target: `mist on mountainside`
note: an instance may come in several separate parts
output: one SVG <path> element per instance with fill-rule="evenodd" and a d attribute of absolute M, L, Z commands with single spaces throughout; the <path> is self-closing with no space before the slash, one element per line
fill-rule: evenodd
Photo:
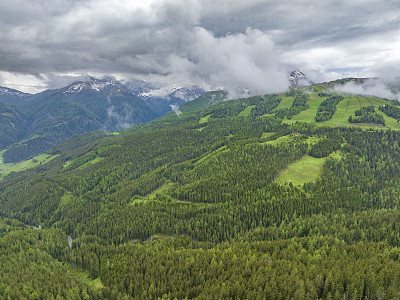
<path fill-rule="evenodd" d="M 350 81 L 342 85 L 336 85 L 334 89 L 335 91 L 343 93 L 360 95 L 369 96 L 373 96 L 386 99 L 395 100 L 400 100 L 400 80 L 390 79 L 371 78 L 360 81 Z"/>

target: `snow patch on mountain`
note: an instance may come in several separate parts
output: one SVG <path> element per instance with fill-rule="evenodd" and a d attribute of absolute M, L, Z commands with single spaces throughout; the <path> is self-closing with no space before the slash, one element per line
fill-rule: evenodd
<path fill-rule="evenodd" d="M 128 91 L 134 95 L 140 95 L 140 94 L 148 92 L 153 89 L 158 89 L 162 87 L 163 86 L 162 84 L 154 83 L 149 82 L 141 80 L 131 80 L 129 81 L 122 81 L 122 84 L 126 87 Z"/>
<path fill-rule="evenodd" d="M 114 92 L 119 92 L 123 90 L 131 94 L 144 99 L 144 100 L 154 98 L 164 98 L 169 101 L 172 98 L 180 99 L 186 102 L 193 100 L 203 94 L 205 90 L 197 86 L 184 86 L 176 84 L 168 84 L 148 82 L 147 81 L 137 80 L 126 81 L 120 82 L 112 78 L 97 79 L 90 76 L 87 81 L 78 81 L 62 89 L 64 94 L 68 95 L 75 94 L 85 91 L 91 91 L 100 92 L 107 89 L 108 92 L 110 88 L 119 88 L 114 90 Z"/>
<path fill-rule="evenodd" d="M 197 86 L 182 87 L 182 86 L 174 84 L 170 84 L 156 88 L 154 88 L 139 94 L 141 97 L 148 98 L 152 97 L 163 98 L 176 98 L 181 99 L 185 101 L 191 101 L 205 93 L 205 90 Z"/>
<path fill-rule="evenodd" d="M 99 92 L 107 88 L 108 87 L 112 87 L 121 85 L 122 84 L 112 78 L 97 79 L 89 76 L 88 80 L 83 82 L 81 81 L 76 82 L 70 85 L 63 89 L 63 93 L 66 94 L 76 94 L 85 90 L 90 90 L 94 91 Z"/>
<path fill-rule="evenodd" d="M 67 94 L 78 93 L 83 90 L 83 89 L 85 85 L 84 83 L 77 83 L 70 86 L 69 87 L 66 91 L 62 92 L 65 94 Z"/>
<path fill-rule="evenodd" d="M 131 93 L 145 99 L 156 98 L 164 98 L 167 100 L 174 98 L 180 99 L 184 101 L 191 101 L 205 93 L 206 91 L 200 87 L 195 85 L 189 86 L 182 85 L 176 84 L 170 84 L 155 82 L 150 82 L 139 80 L 124 81 L 123 84 L 128 90 Z"/>
<path fill-rule="evenodd" d="M 31 94 L 24 93 L 17 90 L 7 88 L 3 87 L 0 87 L 0 96 L 12 96 L 20 98 L 25 98 L 29 96 L 31 96 Z"/>
<path fill-rule="evenodd" d="M 145 97 L 161 97 L 159 98 L 167 97 L 171 94 L 182 88 L 181 86 L 172 84 L 173 85 L 169 85 L 158 88 L 152 89 L 145 92 L 140 93 L 140 96 Z"/>
<path fill-rule="evenodd" d="M 171 97 L 182 99 L 186 101 L 191 101 L 195 99 L 200 96 L 206 92 L 205 90 L 197 86 L 191 86 L 189 87 L 183 87 L 178 89 L 170 94 Z"/>

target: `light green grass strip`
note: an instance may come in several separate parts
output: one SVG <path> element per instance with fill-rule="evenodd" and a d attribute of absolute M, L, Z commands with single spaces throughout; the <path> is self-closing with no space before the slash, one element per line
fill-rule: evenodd
<path fill-rule="evenodd" d="M 98 157 L 94 158 L 94 159 L 87 162 L 83 164 L 76 169 L 80 170 L 83 169 L 91 165 L 99 162 L 105 159 L 105 157 Z"/>
<path fill-rule="evenodd" d="M 320 97 L 316 94 L 311 94 L 309 97 L 309 101 L 306 102 L 309 106 L 309 108 L 292 117 L 292 119 L 291 120 L 287 120 L 288 123 L 295 123 L 296 121 L 305 122 L 315 122 L 315 117 L 318 111 L 318 109 L 322 101 L 323 101 L 328 97 Z"/>
<path fill-rule="evenodd" d="M 48 162 L 58 156 L 58 155 L 51 156 L 46 154 L 44 154 L 29 160 L 23 161 L 13 164 L 6 164 L 0 163 L 0 169 L 6 169 L 0 172 L 0 180 L 1 180 L 10 173 L 13 172 L 18 172 L 35 167 L 41 164 L 44 164 Z"/>
<path fill-rule="evenodd" d="M 227 146 L 223 146 L 213 151 L 212 152 L 205 155 L 197 161 L 193 163 L 195 167 L 200 165 L 209 159 L 213 156 L 219 153 L 223 152 L 228 151 L 228 150 Z"/>
<path fill-rule="evenodd" d="M 145 196 L 141 196 L 137 195 L 133 197 L 131 201 L 130 200 L 129 205 L 141 204 L 145 203 L 149 201 L 153 201 L 157 200 L 158 195 L 167 195 L 169 190 L 172 188 L 173 184 L 174 183 L 168 182 L 167 182 L 161 186 L 160 187 L 149 194 Z"/>
<path fill-rule="evenodd" d="M 264 132 L 261 137 L 262 139 L 271 137 L 272 136 L 276 133 L 274 132 Z"/>
<path fill-rule="evenodd" d="M 242 111 L 237 115 L 240 117 L 246 117 L 250 115 L 251 111 L 255 106 L 256 105 L 250 105 L 252 106 L 248 106 Z"/>
<path fill-rule="evenodd" d="M 264 142 L 263 144 L 265 143 L 267 144 L 274 145 L 274 146 L 281 143 L 286 143 L 293 138 L 292 137 L 291 135 L 285 135 L 287 136 L 282 136 L 274 140 Z"/>
<path fill-rule="evenodd" d="M 294 100 L 294 97 L 283 97 L 281 102 L 279 104 L 272 112 L 280 109 L 287 108 L 291 108 L 292 105 Z"/>

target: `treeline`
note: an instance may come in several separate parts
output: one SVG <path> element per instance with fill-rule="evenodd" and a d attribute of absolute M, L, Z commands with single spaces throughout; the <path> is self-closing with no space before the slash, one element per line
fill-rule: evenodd
<path fill-rule="evenodd" d="M 386 115 L 395 119 L 399 121 L 400 119 L 400 108 L 396 106 L 392 105 L 381 105 L 383 106 L 379 106 L 379 110 L 386 114 Z"/>
<path fill-rule="evenodd" d="M 265 101 L 260 102 L 253 108 L 251 112 L 251 116 L 262 116 L 266 114 L 269 114 L 272 110 L 276 108 L 282 100 L 281 98 L 275 95 L 267 95 L 265 96 L 264 97 Z"/>
<path fill-rule="evenodd" d="M 318 109 L 318 111 L 315 117 L 315 121 L 317 122 L 321 122 L 326 121 L 331 119 L 336 110 L 336 105 L 341 101 L 345 98 L 344 97 L 339 95 L 331 95 L 326 100 L 322 101 Z"/>
<path fill-rule="evenodd" d="M 277 110 L 275 116 L 282 119 L 286 117 L 286 118 L 290 119 L 295 115 L 296 115 L 302 111 L 308 109 L 309 107 L 308 102 L 307 104 L 308 99 L 308 95 L 301 93 L 296 93 L 295 96 L 294 100 L 292 104 L 291 108 L 285 108 Z"/>
<path fill-rule="evenodd" d="M 312 147 L 310 151 L 309 150 L 309 155 L 318 158 L 326 157 L 332 153 L 333 152 L 340 149 L 341 148 L 341 144 L 343 140 L 341 136 L 335 135 L 330 135 L 326 138 L 324 138 L 320 140 L 314 145 Z"/>
<path fill-rule="evenodd" d="M 374 106 L 366 106 L 368 107 L 363 107 L 359 110 L 355 110 L 355 115 L 356 117 L 351 116 L 348 118 L 348 122 L 351 123 L 373 123 L 381 125 L 385 125 L 385 120 L 383 116 L 375 112 L 375 110 Z"/>
<path fill-rule="evenodd" d="M 218 118 L 235 117 L 247 107 L 270 101 L 274 101 L 275 97 L 271 97 L 267 96 L 267 100 L 260 96 L 255 96 L 247 98 L 225 101 L 222 103 L 209 108 L 204 110 L 210 112 L 212 118 Z"/>

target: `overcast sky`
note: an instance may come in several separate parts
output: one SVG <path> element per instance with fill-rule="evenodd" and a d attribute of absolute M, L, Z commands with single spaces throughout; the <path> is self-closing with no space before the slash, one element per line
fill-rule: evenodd
<path fill-rule="evenodd" d="M 249 88 L 261 92 L 276 92 L 287 88 L 287 73 L 294 69 L 300 69 L 316 82 L 349 76 L 362 77 L 377 76 L 400 77 L 400 1 L 377 0 L 287 0 L 147 0 L 15 0 L 0 2 L 0 85 L 28 92 L 36 92 L 49 88 L 58 88 L 90 74 L 96 76 L 113 75 L 121 79 L 135 78 L 176 83 L 194 83 L 210 88 L 223 87 L 229 89 Z"/>

